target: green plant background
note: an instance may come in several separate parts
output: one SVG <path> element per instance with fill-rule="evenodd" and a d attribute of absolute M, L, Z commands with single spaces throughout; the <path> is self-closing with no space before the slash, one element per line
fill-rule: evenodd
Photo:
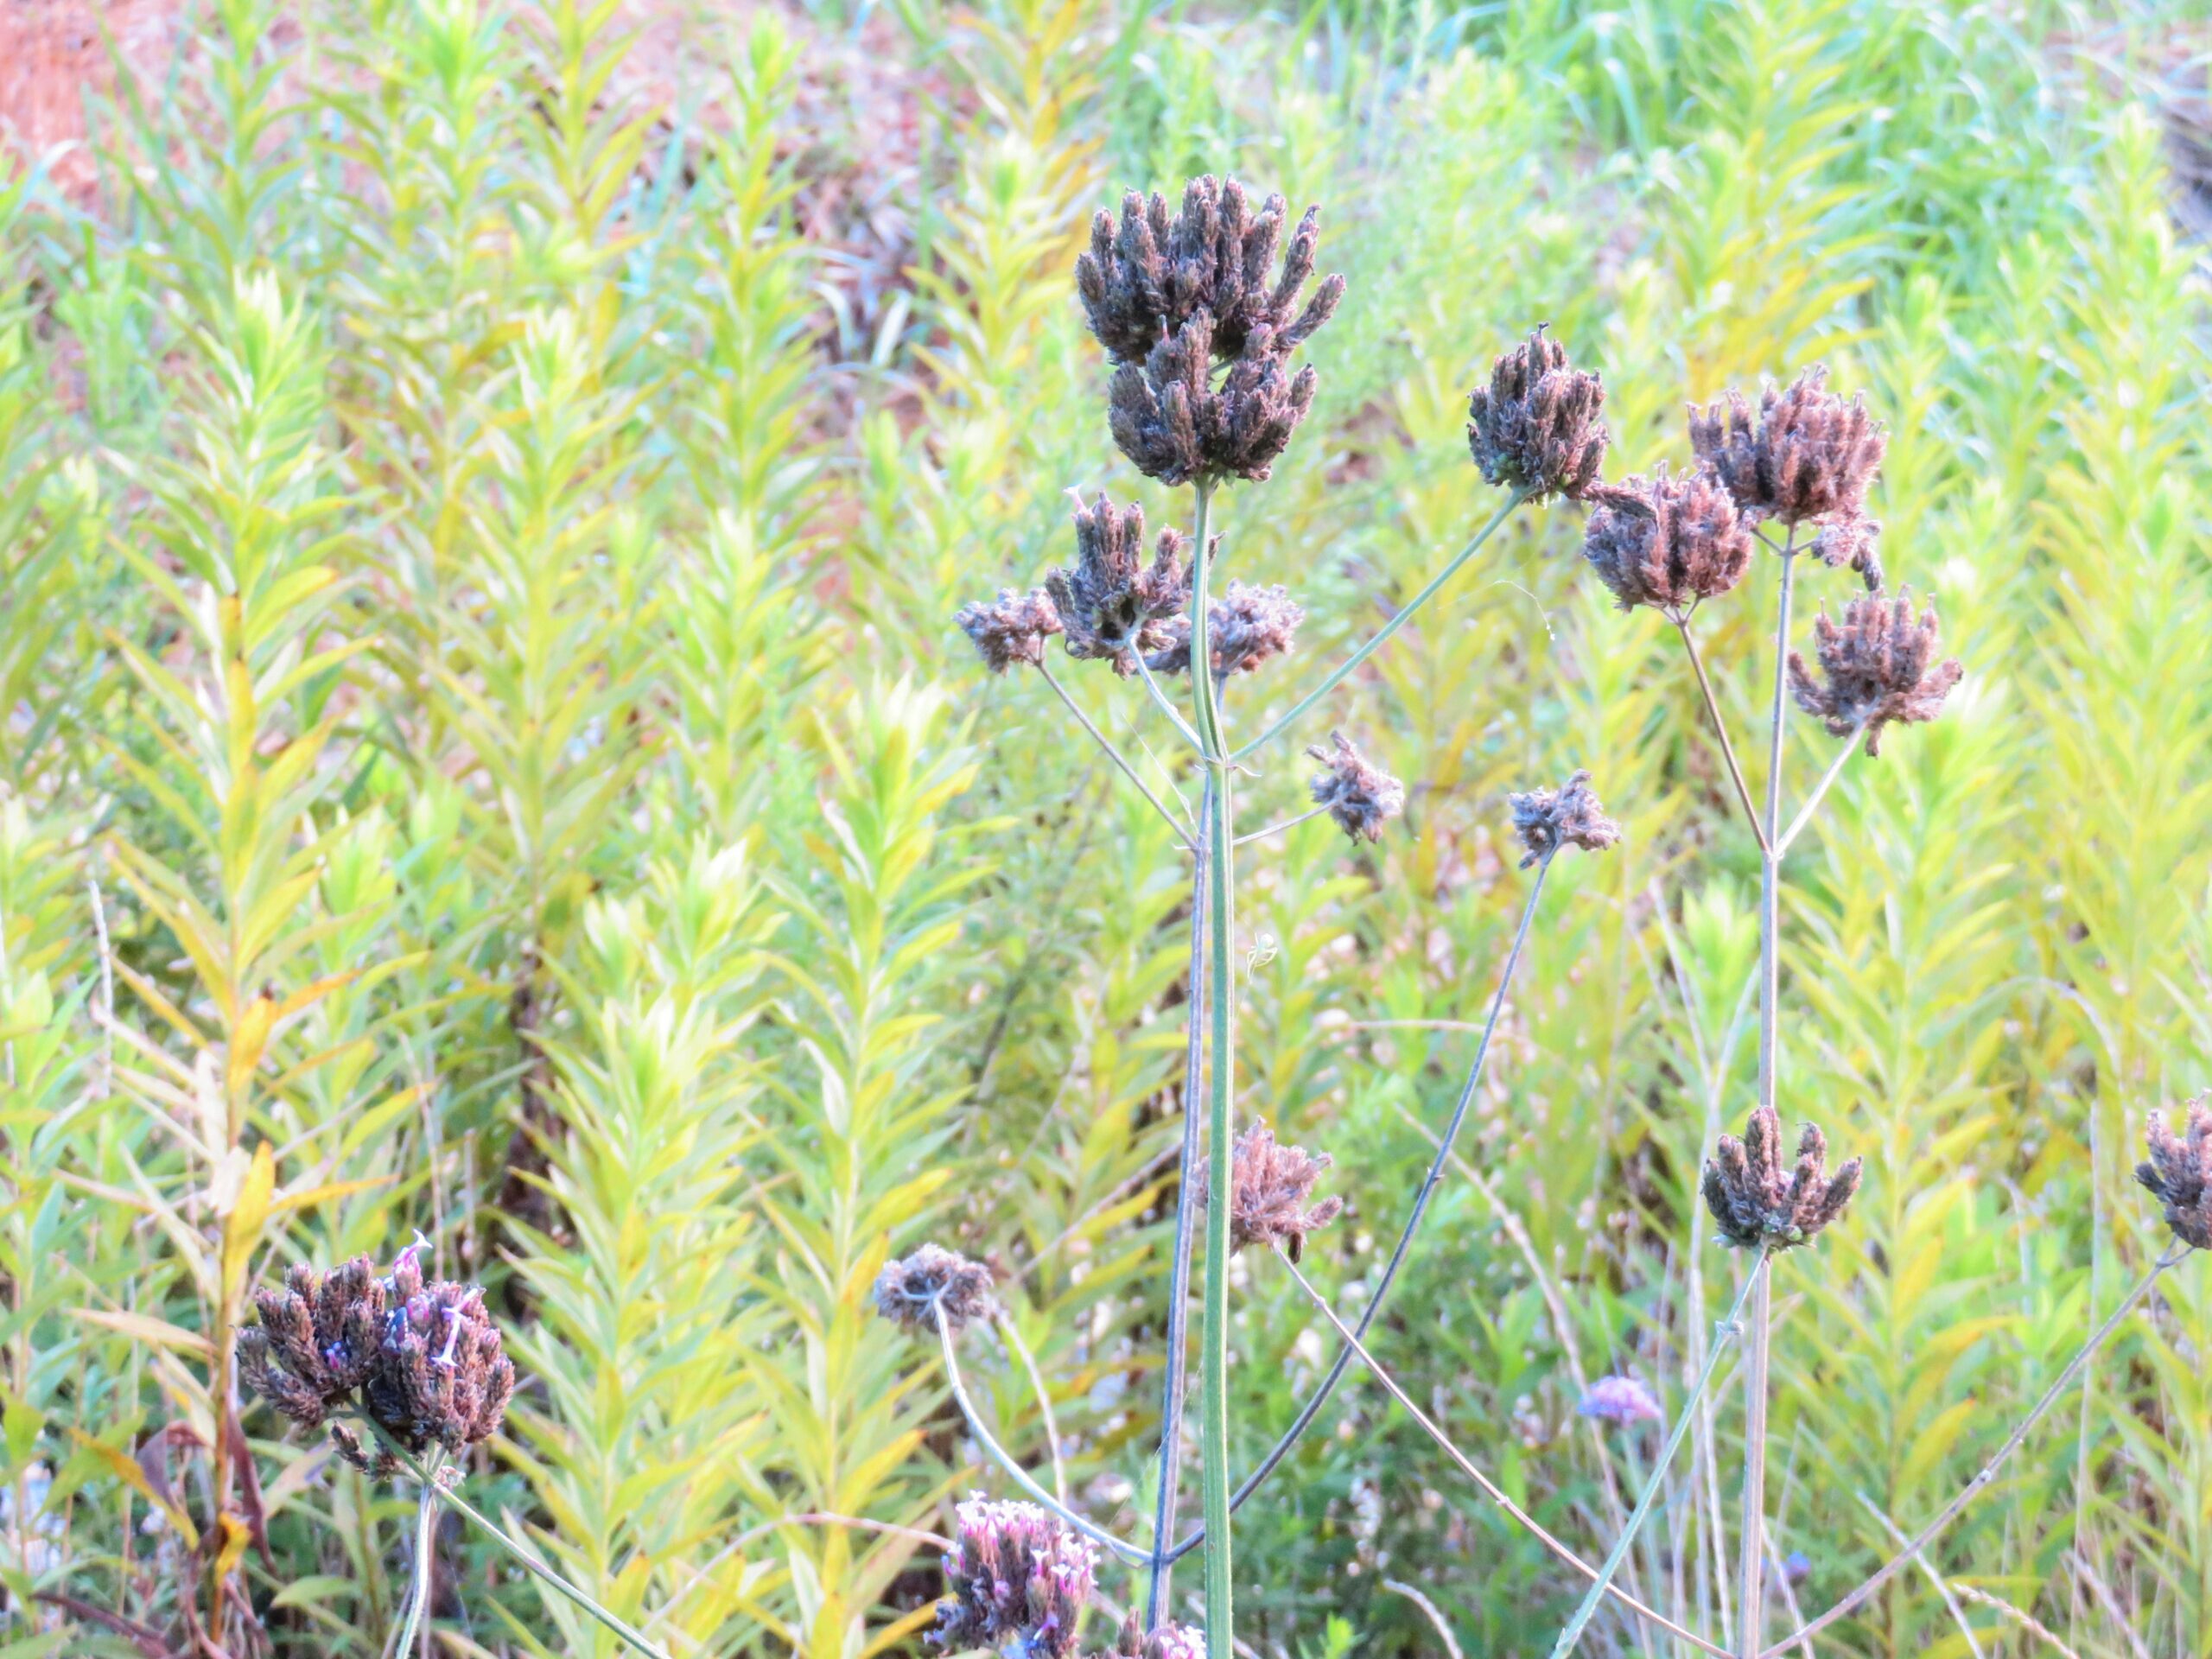
<path fill-rule="evenodd" d="M 1324 203 L 1323 264 L 1350 296 L 1314 351 L 1315 414 L 1273 480 L 1220 507 L 1228 575 L 1288 583 L 1310 611 L 1298 654 L 1239 685 L 1232 725 L 1278 706 L 1416 586 L 1491 508 L 1461 436 L 1465 392 L 1539 320 L 1601 370 L 1613 472 L 1685 454 L 1681 405 L 1819 360 L 1891 426 L 1878 510 L 1896 580 L 1934 598 L 1968 675 L 1939 722 L 1853 766 L 1798 860 L 1784 919 L 1783 1116 L 1865 1154 L 1848 1224 L 1779 1277 L 1774 1518 L 1822 1606 L 1933 1514 L 2162 1244 L 2129 1176 L 2144 1120 L 2212 1080 L 2212 420 L 2207 415 L 2206 256 L 2179 178 L 2212 38 L 2185 0 L 2119 9 L 1918 0 L 1344 1 L 1271 10 L 1085 0 L 664 18 L 609 4 L 214 0 L 174 61 L 92 101 L 92 189 L 18 165 L 0 188 L 5 1656 L 143 1650 L 34 1589 L 168 1630 L 196 1592 L 187 1533 L 207 1511 L 216 1358 L 259 1277 L 423 1230 L 439 1266 L 486 1280 L 529 1382 L 476 1484 L 568 1572 L 677 1654 L 911 1651 L 938 1589 L 933 1549 L 823 1516 L 940 1530 L 979 1471 L 928 1352 L 874 1320 L 867 1291 L 886 1255 L 931 1236 L 988 1258 L 1047 1382 L 1082 1501 L 1140 1532 L 1180 1089 L 1180 855 L 1032 676 L 994 681 L 950 628 L 951 613 L 1070 547 L 1065 490 L 1165 500 L 1109 441 L 1069 268 L 1095 207 L 1200 169 Z M 1462 1069 L 1517 913 L 1503 797 L 1586 766 L 1628 833 L 1554 870 L 1464 1153 L 1376 1344 L 1379 1356 L 1546 1524 L 1595 1554 L 1649 1443 L 1599 1436 L 1574 1416 L 1581 1376 L 1625 1369 L 1677 1390 L 1734 1268 L 1692 1211 L 1700 1152 L 1750 1093 L 1756 855 L 1664 626 L 1577 578 L 1578 513 L 1525 512 L 1337 702 L 1334 719 L 1409 785 L 1405 820 L 1353 854 L 1325 822 L 1258 850 L 1240 894 L 1242 1109 L 1334 1156 L 1351 1215 L 1308 1250 L 1309 1272 L 1349 1295 L 1380 1264 Z M 2212 1271 L 2200 1257 L 1931 1558 L 1821 1651 L 2212 1656 Z M 1239 1519 L 1240 1632 L 1257 1654 L 1435 1652 L 1424 1593 L 1471 1656 L 1544 1652 L 1578 1585 L 1458 1482 L 1386 1397 L 1356 1375 L 1315 1434 Z M 373 1656 L 397 1619 L 411 1516 L 259 1408 L 245 1414 L 266 1543 L 222 1541 L 277 1653 Z M 456 1529 L 437 1610 L 444 1650 L 605 1654 L 610 1641 Z M 1294 1287 L 1239 1274 L 1232 1406 L 1240 1469 L 1326 1363 L 1328 1344 Z M 1738 1406 L 1662 1516 L 1677 1560 L 1630 1566 L 1667 1605 L 1717 1621 Z M 1769 569 L 1700 619 L 1739 734 L 1758 731 Z M 989 1340 L 970 1359 L 985 1411 L 1041 1456 L 1022 1369 Z M 1077 693 L 1110 730 L 1167 754 L 1140 692 L 1096 675 Z M 1299 810 L 1306 769 L 1287 757 L 1240 791 L 1250 822 Z M 1801 791 L 1829 753 L 1810 721 L 1792 727 Z"/>

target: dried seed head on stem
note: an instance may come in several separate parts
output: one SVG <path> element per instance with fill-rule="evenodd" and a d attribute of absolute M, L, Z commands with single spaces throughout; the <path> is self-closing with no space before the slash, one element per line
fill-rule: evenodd
<path fill-rule="evenodd" d="M 1333 1195 L 1310 1205 L 1306 1203 L 1320 1174 L 1332 1161 L 1325 1154 L 1313 1155 L 1297 1147 L 1277 1144 L 1271 1128 L 1260 1122 L 1237 1138 L 1233 1152 L 1230 1236 L 1232 1254 L 1255 1243 L 1268 1248 L 1281 1243 L 1293 1261 L 1300 1260 L 1305 1236 L 1332 1222 L 1343 1209 L 1343 1199 Z M 1209 1173 L 1203 1166 L 1198 1174 L 1196 1198 L 1202 1206 L 1211 1201 Z"/>
<path fill-rule="evenodd" d="M 1190 595 L 1190 575 L 1182 558 L 1183 537 L 1173 528 L 1162 531 L 1149 565 L 1143 561 L 1144 518 L 1139 504 L 1118 509 L 1103 493 L 1087 508 L 1078 494 L 1073 520 L 1077 547 L 1075 563 L 1050 572 L 1044 585 L 1065 635 L 1065 647 L 1071 658 L 1109 660 L 1123 677 L 1135 672 L 1137 652 L 1156 652 L 1170 642 L 1166 623 L 1183 611 Z"/>
<path fill-rule="evenodd" d="M 1859 1185 L 1863 1160 L 1852 1158 L 1830 1176 L 1825 1171 L 1826 1139 L 1815 1125 L 1804 1125 L 1794 1166 L 1784 1168 L 1778 1113 L 1768 1106 L 1752 1111 L 1743 1139 L 1721 1135 L 1714 1157 L 1705 1166 L 1701 1192 L 1725 1242 L 1742 1248 L 1777 1251 L 1806 1244 L 1842 1214 Z"/>
<path fill-rule="evenodd" d="M 1385 822 L 1403 811 L 1404 789 L 1399 780 L 1373 765 L 1340 733 L 1332 733 L 1332 748 L 1308 747 L 1306 753 L 1324 767 L 1311 781 L 1311 796 L 1353 842 L 1378 841 Z"/>
<path fill-rule="evenodd" d="M 1520 867 L 1529 868 L 1568 844 L 1591 851 L 1600 851 L 1618 842 L 1621 833 L 1618 825 L 1605 815 L 1586 771 L 1576 771 L 1560 789 L 1541 788 L 1510 797 L 1514 827 L 1526 850 Z"/>
<path fill-rule="evenodd" d="M 947 1322 L 955 1331 L 995 1314 L 994 1274 L 988 1266 L 927 1242 L 906 1256 L 888 1261 L 874 1282 L 873 1294 L 878 1313 L 894 1323 L 912 1330 L 935 1330 L 938 1309 L 941 1306 Z"/>
<path fill-rule="evenodd" d="M 1249 481 L 1265 480 L 1312 405 L 1319 378 L 1311 365 L 1290 372 L 1290 352 L 1268 327 L 1256 328 L 1247 339 L 1217 388 L 1210 373 L 1215 325 L 1210 314 L 1201 310 L 1156 343 L 1141 361 L 1123 362 L 1116 368 L 1109 388 L 1109 429 L 1124 454 L 1146 474 L 1170 486 L 1235 477 Z"/>
<path fill-rule="evenodd" d="M 1231 580 L 1224 595 L 1210 601 L 1207 610 L 1209 649 L 1217 678 L 1252 672 L 1265 662 L 1288 652 L 1295 644 L 1295 632 L 1306 613 L 1281 585 L 1262 587 Z M 1191 654 L 1191 626 L 1187 614 L 1167 625 L 1168 643 L 1144 660 L 1154 674 L 1172 675 L 1188 671 Z"/>
<path fill-rule="evenodd" d="M 1584 555 L 1624 612 L 1646 605 L 1678 621 L 1703 600 L 1719 596 L 1738 585 L 1748 569 L 1755 543 L 1749 525 L 1739 517 L 1734 500 L 1709 468 L 1701 467 L 1679 478 L 1670 477 L 1663 462 L 1648 477 L 1632 476 L 1614 486 L 1598 486 L 1589 493 L 1595 507 L 1586 526 Z"/>
<path fill-rule="evenodd" d="M 2148 1158 L 2136 1167 L 2135 1179 L 2159 1201 L 2167 1224 L 2177 1240 L 2195 1249 L 2212 1250 L 2212 1096 L 2199 1096 L 2185 1103 L 2185 1126 L 2182 1135 L 2177 1136 L 2164 1114 L 2153 1111 L 2147 1128 Z"/>
<path fill-rule="evenodd" d="M 1599 480 L 1610 434 L 1600 416 L 1605 396 L 1599 376 L 1573 368 L 1564 346 L 1547 335 L 1541 323 L 1527 340 L 1497 357 L 1489 384 L 1471 394 L 1467 434 L 1471 454 L 1487 482 L 1522 491 L 1531 499 L 1559 495 L 1579 499 L 1587 496 Z"/>
<path fill-rule="evenodd" d="M 1808 520 L 1857 518 L 1885 447 L 1885 433 L 1859 397 L 1847 400 L 1825 390 L 1827 369 L 1818 365 L 1805 371 L 1785 390 L 1766 384 L 1756 414 L 1741 393 L 1730 390 L 1723 401 L 1690 410 L 1689 434 L 1698 460 L 1711 466 L 1744 512 L 1755 519 L 1771 518 L 1791 526 Z"/>
<path fill-rule="evenodd" d="M 1789 677 L 1793 695 L 1800 708 L 1822 720 L 1830 734 L 1844 738 L 1864 728 L 1867 754 L 1878 754 L 1881 728 L 1887 723 L 1932 721 L 1963 672 L 1956 658 L 1936 662 L 1939 623 L 1932 606 L 1914 617 L 1909 589 L 1891 599 L 1873 595 L 1847 602 L 1838 624 L 1821 613 L 1815 625 L 1818 679 L 1796 650 L 1789 654 Z"/>
<path fill-rule="evenodd" d="M 1062 632 L 1062 620 L 1048 593 L 1039 588 L 1025 593 L 1002 588 L 994 601 L 972 601 L 957 612 L 955 623 L 967 634 L 989 672 L 1001 675 L 1016 664 L 1043 666 L 1046 639 Z"/>

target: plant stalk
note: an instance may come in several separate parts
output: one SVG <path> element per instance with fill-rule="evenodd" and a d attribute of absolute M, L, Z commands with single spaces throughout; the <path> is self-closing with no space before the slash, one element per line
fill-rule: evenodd
<path fill-rule="evenodd" d="M 1765 1552 L 1764 1505 L 1770 1342 L 1771 1255 L 1763 1250 L 1750 1275 L 1751 1301 L 1745 1317 L 1745 1464 L 1743 1510 L 1739 1528 L 1738 1651 L 1743 1659 L 1756 1659 L 1763 1636 Z"/>
<path fill-rule="evenodd" d="M 410 1650 L 416 1643 L 429 1596 L 432 1564 L 432 1542 L 436 1516 L 436 1493 L 434 1483 L 426 1481 L 423 1484 L 419 1500 L 412 1580 L 407 1610 L 400 1635 L 392 1650 L 397 1659 L 409 1659 Z"/>
<path fill-rule="evenodd" d="M 1093 722 L 1044 664 L 1038 664 L 1039 671 L 1053 691 L 1104 753 L 1175 831 L 1179 839 L 1187 849 L 1192 845 L 1188 824 L 1165 804 L 1119 750 Z"/>

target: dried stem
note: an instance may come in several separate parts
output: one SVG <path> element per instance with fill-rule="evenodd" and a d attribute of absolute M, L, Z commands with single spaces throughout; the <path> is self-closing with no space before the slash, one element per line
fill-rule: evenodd
<path fill-rule="evenodd" d="M 1779 859 L 1808 824 L 1822 799 L 1857 749 L 1857 741 L 1864 729 L 1863 722 L 1855 726 L 1814 790 L 1807 798 L 1776 846 L 1775 856 Z"/>
<path fill-rule="evenodd" d="M 1153 675 L 1141 651 L 1133 650 L 1132 653 L 1137 672 L 1154 702 L 1165 714 L 1178 734 L 1196 751 L 1203 754 L 1204 746 L 1197 732 L 1169 698 Z"/>
<path fill-rule="evenodd" d="M 1764 855 L 1770 848 L 1768 834 L 1755 807 L 1707 672 L 1689 628 L 1689 618 L 1687 613 L 1675 620 L 1700 688 L 1740 805 Z"/>
<path fill-rule="evenodd" d="M 1742 1659 L 1755 1659 L 1764 1634 L 1765 1443 L 1767 1430 L 1770 1335 L 1771 1255 L 1762 1252 L 1749 1277 L 1752 1295 L 1744 1320 L 1745 1423 L 1745 1465 L 1738 1537 L 1740 1554 L 1738 1642 Z"/>
<path fill-rule="evenodd" d="M 1164 804 L 1118 749 L 1091 721 L 1050 671 L 1040 662 L 1037 668 L 1048 684 L 1094 741 L 1174 830 L 1179 840 L 1187 851 L 1193 846 L 1190 827 Z"/>
<path fill-rule="evenodd" d="M 1049 1395 L 1033 1355 L 1020 1334 L 1017 1324 L 1010 1313 L 1001 1313 L 997 1321 L 1002 1338 L 1025 1369 L 1037 1398 L 1054 1478 L 1054 1489 L 1062 1503 L 1068 1502 L 1068 1486 L 1059 1435 Z"/>
<path fill-rule="evenodd" d="M 1990 1460 L 1935 1518 L 1913 1537 L 1909 1545 L 1826 1611 L 1772 1646 L 1759 1651 L 1758 1659 L 1777 1659 L 1786 1649 L 1853 1613 L 1948 1526 L 1986 1485 L 2105 1341 L 2162 1274 L 2190 1254 L 2187 1246 L 2177 1246 L 2163 1255 L 2090 1336 Z"/>
<path fill-rule="evenodd" d="M 1406 1259 L 1478 1090 L 1500 1014 L 1538 906 L 1552 855 L 1548 855 L 1539 865 L 1486 1018 L 1471 1065 L 1454 1110 L 1394 1250 L 1354 1328 L 1357 1336 L 1363 1336 L 1372 1324 Z M 1229 1508 L 1239 1508 L 1260 1486 L 1300 1439 L 1336 1388 L 1356 1351 L 1356 1343 L 1348 1341 L 1287 1430 L 1234 1495 Z M 1205 1541 L 1203 1528 L 1177 1544 L 1170 1559 L 1176 1559 Z"/>
<path fill-rule="evenodd" d="M 1267 839 L 1329 811 L 1327 806 L 1319 806 L 1294 817 L 1278 822 L 1265 828 L 1236 837 L 1233 844 L 1240 847 Z"/>
<path fill-rule="evenodd" d="M 1370 1373 L 1445 1452 L 1500 1509 L 1525 1529 L 1562 1562 L 1594 1581 L 1599 1572 L 1541 1525 L 1481 1471 L 1412 1400 L 1364 1347 L 1294 1262 L 1278 1249 L 1277 1256 L 1309 1299 L 1338 1332 L 1350 1351 L 1357 1355 Z M 1605 1592 L 1625 1608 L 1714 1659 L 1732 1659 L 1726 1652 L 1629 1595 L 1617 1586 L 1608 1585 Z"/>

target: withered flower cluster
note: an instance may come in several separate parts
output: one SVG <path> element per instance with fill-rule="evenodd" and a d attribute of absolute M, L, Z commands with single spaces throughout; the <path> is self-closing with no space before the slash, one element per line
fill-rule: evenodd
<path fill-rule="evenodd" d="M 1867 754 L 1877 754 L 1884 724 L 1932 721 L 1963 671 L 1956 658 L 1937 661 L 1938 621 L 1932 607 L 1914 616 L 1909 590 L 1891 600 L 1874 594 L 1846 603 L 1840 624 L 1831 621 L 1823 611 L 1815 620 L 1815 651 L 1821 673 L 1816 680 L 1798 651 L 1789 654 L 1789 676 L 1794 696 L 1802 709 L 1821 719 L 1831 735 L 1847 736 L 1864 728 Z"/>
<path fill-rule="evenodd" d="M 1791 528 L 1811 522 L 1818 528 L 1810 550 L 1826 563 L 1859 570 L 1869 591 L 1879 591 L 1884 580 L 1875 543 L 1880 525 L 1865 516 L 1865 495 L 1885 449 L 1885 432 L 1859 397 L 1847 400 L 1826 390 L 1827 369 L 1815 365 L 1783 390 L 1770 383 L 1764 388 L 1756 416 L 1743 394 L 1731 390 L 1723 400 L 1690 412 L 1689 430 L 1694 449 L 1752 521 L 1772 519 Z"/>
<path fill-rule="evenodd" d="M 1182 557 L 1182 536 L 1173 528 L 1162 530 L 1150 565 L 1143 563 L 1144 518 L 1137 503 L 1118 510 L 1103 492 L 1093 506 L 1086 508 L 1078 494 L 1074 516 L 1077 550 L 1076 563 L 1048 574 L 1045 587 L 1065 633 L 1067 654 L 1075 658 L 1109 660 L 1124 677 L 1135 671 L 1135 654 L 1157 652 L 1171 643 L 1169 624 L 1188 604 L 1191 584 Z"/>
<path fill-rule="evenodd" d="M 929 1639 L 950 1653 L 985 1648 L 1038 1659 L 1065 1659 L 1075 1651 L 1081 1614 L 1093 1593 L 1096 1558 L 1092 1546 L 1036 1504 L 990 1501 L 979 1495 L 958 1505 L 955 1547 L 943 1560 L 949 1595 L 938 1605 L 938 1623 Z"/>
<path fill-rule="evenodd" d="M 1496 358 L 1489 385 L 1471 394 L 1467 434 L 1471 456 L 1488 483 L 1519 489 L 1534 500 L 1556 495 L 1585 499 L 1599 480 L 1610 433 L 1600 417 L 1605 395 L 1599 375 L 1573 369 L 1563 346 L 1548 337 L 1541 324 L 1527 340 Z"/>
<path fill-rule="evenodd" d="M 1624 612 L 1647 605 L 1679 623 L 1703 600 L 1718 597 L 1738 585 L 1749 568 L 1755 537 L 1732 498 L 1710 470 L 1702 467 L 1675 479 L 1662 462 L 1649 479 L 1632 475 L 1616 486 L 1597 486 L 1589 492 L 1595 506 L 1586 528 L 1585 556 Z"/>
<path fill-rule="evenodd" d="M 1168 1622 L 1146 1632 L 1134 1611 L 1124 1618 L 1114 1646 L 1096 1656 L 1096 1659 L 1206 1659 L 1204 1630 Z"/>
<path fill-rule="evenodd" d="M 947 1325 L 956 1332 L 995 1313 L 994 1275 L 988 1266 L 927 1242 L 905 1257 L 892 1259 L 880 1271 L 872 1288 L 877 1311 L 884 1318 L 908 1328 L 935 1331 L 938 1308 L 942 1306 Z"/>
<path fill-rule="evenodd" d="M 1016 664 L 1042 666 L 1046 639 L 1063 632 L 1061 619 L 1047 592 L 1035 588 L 1025 593 L 1002 588 L 995 601 L 971 601 L 957 613 L 955 622 L 970 639 L 989 671 L 1000 675 Z"/>
<path fill-rule="evenodd" d="M 1853 1157 L 1830 1177 L 1825 1173 L 1826 1141 L 1819 1128 L 1808 1123 L 1803 1128 L 1794 1168 L 1783 1168 L 1779 1116 L 1771 1107 L 1759 1107 L 1751 1115 L 1744 1139 L 1721 1135 L 1715 1156 L 1705 1165 L 1701 1193 L 1726 1243 L 1744 1248 L 1777 1251 L 1805 1244 L 1842 1214 L 1859 1185 L 1863 1160 Z"/>
<path fill-rule="evenodd" d="M 435 1446 L 455 1454 L 499 1431 L 515 1384 L 515 1373 L 478 1287 L 453 1281 L 425 1282 L 412 1248 L 401 1253 L 390 1275 L 379 1278 L 365 1255 L 324 1273 L 303 1265 L 290 1270 L 283 1288 L 264 1287 L 254 1297 L 258 1324 L 240 1333 L 237 1348 L 240 1376 L 254 1391 L 304 1427 L 317 1428 L 339 1412 L 357 1408 L 403 1448 L 417 1455 Z M 370 1452 L 344 1425 L 332 1424 L 333 1437 L 347 1459 L 372 1474 L 389 1475 L 398 1466 L 388 1451 Z"/>
<path fill-rule="evenodd" d="M 1384 822 L 1403 811 L 1404 789 L 1399 780 L 1373 765 L 1340 733 L 1332 733 L 1332 750 L 1308 747 L 1307 754 L 1325 768 L 1311 780 L 1312 798 L 1354 842 L 1379 841 Z"/>
<path fill-rule="evenodd" d="M 1590 785 L 1590 773 L 1577 770 L 1560 789 L 1541 788 L 1509 797 L 1515 828 L 1526 850 L 1519 866 L 1525 869 L 1569 844 L 1591 851 L 1600 851 L 1618 842 L 1621 833 L 1618 824 L 1605 816 Z"/>
<path fill-rule="evenodd" d="M 1192 181 L 1173 220 L 1162 199 L 1125 198 L 1120 227 L 1103 211 L 1094 223 L 1092 248 L 1079 258 L 1076 283 L 1093 332 L 1116 365 L 1109 391 L 1109 426 L 1117 444 L 1141 471 L 1171 486 L 1230 477 L 1264 480 L 1312 404 L 1317 378 L 1310 365 L 1291 372 L 1291 356 L 1332 315 L 1344 292 L 1343 278 L 1332 275 L 1299 309 L 1298 296 L 1313 271 L 1319 211 L 1310 208 L 1292 235 L 1280 276 L 1271 276 L 1286 208 L 1281 197 L 1270 197 L 1255 216 L 1241 184 L 1208 176 Z M 1215 363 L 1227 365 L 1216 385 Z"/>
<path fill-rule="evenodd" d="M 2167 1224 L 2179 1241 L 2198 1249 L 2212 1250 L 2212 1096 L 2200 1096 L 2186 1103 L 2185 1132 L 2177 1137 L 2162 1113 L 2152 1113 L 2147 1135 L 2149 1158 L 2136 1167 L 2135 1179 L 2160 1202 Z"/>
<path fill-rule="evenodd" d="M 1281 1244 L 1293 1262 L 1300 1260 L 1305 1236 L 1333 1221 L 1342 1210 L 1343 1199 L 1332 1195 L 1310 1205 L 1306 1203 L 1319 1176 L 1332 1160 L 1325 1154 L 1316 1156 L 1295 1147 L 1277 1145 L 1270 1127 L 1260 1122 L 1237 1138 L 1233 1149 L 1230 1225 L 1232 1253 L 1253 1243 L 1269 1248 Z M 1199 1166 L 1193 1195 L 1202 1207 L 1211 1201 L 1207 1167 Z"/>
<path fill-rule="evenodd" d="M 1305 613 L 1281 585 L 1262 587 L 1231 580 L 1224 596 L 1210 601 L 1207 613 L 1210 653 L 1217 678 L 1255 671 L 1262 663 L 1292 650 L 1297 628 Z M 1186 614 L 1166 625 L 1168 641 L 1158 652 L 1146 656 L 1146 665 L 1155 674 L 1173 675 L 1189 671 L 1192 632 Z"/>

